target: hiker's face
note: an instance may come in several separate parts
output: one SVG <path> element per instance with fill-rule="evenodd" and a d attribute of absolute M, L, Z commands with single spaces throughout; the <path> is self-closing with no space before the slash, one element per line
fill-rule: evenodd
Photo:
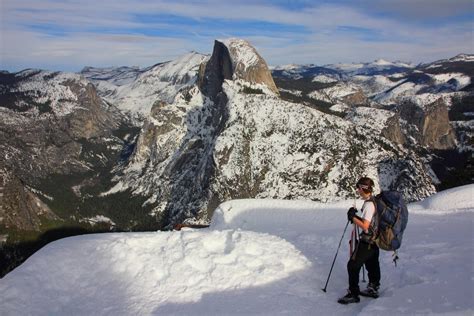
<path fill-rule="evenodd" d="M 356 186 L 356 190 L 357 194 L 363 198 L 364 199 L 365 199 L 371 195 L 369 194 L 364 192 L 363 189 L 358 186 Z"/>

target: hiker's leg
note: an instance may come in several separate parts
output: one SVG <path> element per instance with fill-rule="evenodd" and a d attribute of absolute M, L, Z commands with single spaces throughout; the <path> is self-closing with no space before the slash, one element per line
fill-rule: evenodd
<path fill-rule="evenodd" d="M 370 252 L 371 254 L 367 261 L 365 262 L 365 266 L 367 270 L 368 274 L 369 283 L 375 284 L 375 285 L 379 286 L 380 284 L 381 275 L 379 261 L 379 248 L 375 245 L 370 245 Z"/>
<path fill-rule="evenodd" d="M 347 267 L 349 278 L 349 290 L 354 294 L 359 294 L 359 278 L 360 270 L 370 254 L 368 248 L 368 244 L 364 242 L 360 242 L 358 246 L 356 254 L 348 262 Z"/>

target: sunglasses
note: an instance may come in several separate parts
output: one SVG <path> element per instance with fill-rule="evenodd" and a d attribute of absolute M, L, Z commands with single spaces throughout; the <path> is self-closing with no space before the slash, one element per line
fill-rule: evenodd
<path fill-rule="evenodd" d="M 365 190 L 369 189 L 369 186 L 368 185 L 358 184 L 356 185 L 356 189 L 365 189 Z"/>

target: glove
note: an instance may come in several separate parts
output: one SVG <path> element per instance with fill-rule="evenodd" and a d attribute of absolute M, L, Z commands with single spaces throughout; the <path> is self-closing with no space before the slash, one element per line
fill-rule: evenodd
<path fill-rule="evenodd" d="M 356 215 L 357 211 L 357 209 L 353 207 L 352 207 L 348 210 L 347 214 L 348 222 L 349 220 L 352 224 L 353 223 L 353 219 Z"/>

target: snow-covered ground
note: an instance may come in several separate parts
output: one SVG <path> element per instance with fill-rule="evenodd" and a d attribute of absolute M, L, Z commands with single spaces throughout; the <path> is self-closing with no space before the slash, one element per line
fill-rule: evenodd
<path fill-rule="evenodd" d="M 237 200 L 224 203 L 215 211 L 210 228 L 198 230 L 188 229 L 170 232 L 130 233 L 117 233 L 72 237 L 49 244 L 0 281 L 0 315 L 290 315 L 386 315 L 415 314 L 472 315 L 474 311 L 473 236 L 474 184 L 441 192 L 421 202 L 409 205 L 410 216 L 402 247 L 399 252 L 400 259 L 397 268 L 393 265 L 390 252 L 381 252 L 382 285 L 379 299 L 362 298 L 360 303 L 343 306 L 335 301 L 346 292 L 347 282 L 346 262 L 348 257 L 349 228 L 346 233 L 326 293 L 322 291 L 346 222 L 346 211 L 354 201 L 344 201 L 333 204 L 297 201 L 267 200 Z"/>

